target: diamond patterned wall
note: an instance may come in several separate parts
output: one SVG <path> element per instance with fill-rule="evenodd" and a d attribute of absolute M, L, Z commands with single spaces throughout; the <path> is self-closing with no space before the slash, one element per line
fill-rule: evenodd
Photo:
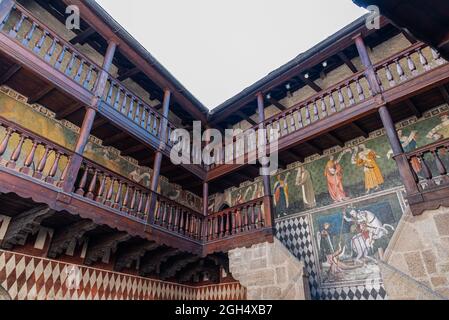
<path fill-rule="evenodd" d="M 139 277 L 80 266 L 0 250 L 0 286 L 6 290 L 12 299 L 19 300 L 144 300 L 246 300 L 246 289 L 238 283 L 231 283 L 199 287 L 184 286 L 179 284 L 157 281 Z"/>

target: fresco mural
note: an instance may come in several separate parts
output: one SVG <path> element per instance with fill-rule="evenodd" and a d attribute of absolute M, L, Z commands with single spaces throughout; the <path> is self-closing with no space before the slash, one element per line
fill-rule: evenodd
<path fill-rule="evenodd" d="M 56 121 L 52 112 L 40 105 L 31 105 L 27 103 L 27 98 L 17 93 L 11 89 L 4 86 L 0 88 L 0 116 L 10 120 L 34 132 L 39 135 L 47 138 L 68 149 L 73 150 L 77 141 L 79 129 L 74 125 L 66 121 Z M 151 183 L 152 170 L 146 167 L 142 167 L 138 165 L 137 161 L 131 158 L 121 156 L 119 150 L 109 147 L 105 147 L 101 145 L 101 140 L 91 136 L 84 152 L 85 157 L 103 166 L 144 186 L 149 187 Z M 202 199 L 194 194 L 184 190 L 182 190 L 180 186 L 169 183 L 165 177 L 161 177 L 158 188 L 158 192 L 167 197 L 200 212 L 202 207 Z M 22 154 L 19 162 L 24 161 L 27 153 L 31 147 L 31 142 L 27 141 L 24 145 Z M 66 159 L 61 159 L 56 177 L 60 177 L 66 164 Z M 50 171 L 54 154 L 50 154 L 49 160 L 47 166 L 44 170 L 44 175 Z M 40 146 L 36 151 L 36 159 L 40 159 L 44 153 L 44 148 Z M 18 145 L 19 137 L 16 133 L 11 138 L 11 146 Z M 14 149 L 8 148 L 3 157 L 7 160 Z M 0 126 L 0 137 L 4 137 L 5 129 Z"/>

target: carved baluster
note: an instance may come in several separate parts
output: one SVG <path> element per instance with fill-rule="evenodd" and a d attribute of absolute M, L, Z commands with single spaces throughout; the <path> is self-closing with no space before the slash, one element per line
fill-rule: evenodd
<path fill-rule="evenodd" d="M 135 215 L 135 212 L 137 200 L 138 192 L 140 192 L 136 189 L 138 188 L 134 188 L 134 192 L 133 190 L 131 200 L 130 206 L 130 210 L 131 214 Z"/>
<path fill-rule="evenodd" d="M 441 54 L 436 50 L 432 48 L 431 47 L 432 56 L 435 61 L 438 65 L 440 65 L 444 63 L 444 59 L 441 58 Z"/>
<path fill-rule="evenodd" d="M 54 66 L 55 68 L 59 70 L 60 69 L 62 64 L 64 60 L 65 55 L 67 51 L 67 47 L 64 45 L 58 57 Z"/>
<path fill-rule="evenodd" d="M 161 122 L 160 123 L 160 119 L 159 115 L 155 114 L 154 116 L 153 129 L 153 134 L 157 136 L 159 132 L 159 125 Z"/>
<path fill-rule="evenodd" d="M 40 54 L 41 50 L 47 36 L 48 36 L 48 32 L 45 30 L 44 29 L 40 39 L 39 40 L 35 45 L 33 52 L 38 55 Z"/>
<path fill-rule="evenodd" d="M 127 106 L 127 100 L 128 96 L 127 92 L 124 92 L 124 95 L 121 108 L 120 112 L 124 114 L 126 114 Z"/>
<path fill-rule="evenodd" d="M 21 13 L 21 17 L 20 18 L 12 29 L 10 30 L 9 35 L 12 38 L 16 38 L 17 35 L 20 30 L 25 19 L 29 19 L 28 18 L 25 14 Z"/>
<path fill-rule="evenodd" d="M 298 128 L 297 129 L 303 128 L 304 124 L 303 123 L 302 113 L 300 108 L 296 109 L 295 111 L 298 124 Z"/>
<path fill-rule="evenodd" d="M 147 122 L 146 110 L 145 105 L 140 104 L 142 110 L 141 114 L 141 118 L 140 125 L 142 128 L 146 128 L 147 125 L 146 120 Z"/>
<path fill-rule="evenodd" d="M 356 86 L 357 92 L 359 99 L 359 101 L 361 101 L 365 100 L 365 96 L 364 93 L 363 88 L 360 83 L 360 80 L 358 79 L 356 79 Z"/>
<path fill-rule="evenodd" d="M 179 230 L 178 229 L 180 216 L 179 217 L 180 213 L 180 208 L 176 207 L 174 207 L 175 213 L 174 217 L 173 226 L 172 230 L 175 231 Z"/>
<path fill-rule="evenodd" d="M 120 181 L 119 180 L 119 184 L 118 188 L 114 201 L 113 208 L 115 209 L 119 209 L 120 207 L 121 200 L 122 194 L 123 183 Z"/>
<path fill-rule="evenodd" d="M 306 117 L 305 121 L 305 125 L 309 125 L 311 122 L 311 117 L 309 107 L 309 106 L 306 102 L 305 108 L 304 106 L 305 110 L 305 117 Z"/>
<path fill-rule="evenodd" d="M 393 87 L 397 84 L 396 83 L 394 79 L 393 75 L 388 64 L 385 64 L 384 66 L 386 74 L 387 80 L 389 81 L 390 87 Z"/>
<path fill-rule="evenodd" d="M 83 87 L 89 90 L 90 90 L 90 82 L 91 82 L 94 69 L 93 65 L 92 67 L 91 65 L 88 71 L 85 79 L 83 83 Z"/>
<path fill-rule="evenodd" d="M 441 176 L 443 176 L 447 174 L 447 170 L 440 157 L 439 156 L 438 150 L 433 150 L 431 151 L 435 159 L 435 161 L 438 172 Z"/>
<path fill-rule="evenodd" d="M 70 61 L 67 66 L 65 72 L 66 75 L 70 77 L 72 73 L 72 72 L 75 62 L 77 55 L 76 53 L 72 52 L 72 55 Z"/>
<path fill-rule="evenodd" d="M 283 135 L 287 135 L 288 133 L 288 124 L 287 120 L 288 114 L 287 115 L 286 114 L 284 118 L 283 116 Z"/>
<path fill-rule="evenodd" d="M 23 133 L 20 137 L 19 143 L 18 144 L 14 150 L 10 157 L 10 161 L 8 162 L 6 166 L 9 168 L 14 168 L 16 167 L 16 163 L 19 158 L 22 151 L 23 145 L 26 138 L 26 137 Z"/>
<path fill-rule="evenodd" d="M 152 194 L 150 193 L 146 196 L 145 206 L 142 219 L 146 221 L 148 217 L 150 212 L 151 199 Z"/>
<path fill-rule="evenodd" d="M 185 214 L 186 214 L 184 210 L 181 209 L 181 214 L 179 228 L 180 233 L 185 234 L 185 222 L 186 224 L 185 218 Z"/>
<path fill-rule="evenodd" d="M 255 205 L 254 203 L 252 206 L 251 204 L 251 223 L 252 229 L 256 229 L 257 227 L 256 215 L 255 208 L 256 210 Z"/>
<path fill-rule="evenodd" d="M 106 173 L 103 173 L 100 181 L 100 185 L 97 192 L 97 197 L 96 195 L 95 201 L 102 203 L 107 195 L 106 192 L 106 183 L 108 176 Z"/>
<path fill-rule="evenodd" d="M 429 71 L 431 68 L 429 64 L 427 59 L 422 52 L 422 49 L 418 49 L 420 50 L 417 50 L 419 56 L 419 60 L 425 71 Z"/>
<path fill-rule="evenodd" d="M 77 191 L 76 189 L 76 194 L 78 194 L 82 196 L 84 196 L 85 191 L 84 190 L 86 186 L 87 182 L 89 167 L 86 165 L 84 169 L 84 171 L 81 179 Z"/>
<path fill-rule="evenodd" d="M 138 199 L 139 199 L 137 207 L 137 215 L 140 219 L 142 215 L 145 195 L 143 192 L 140 192 L 139 195 Z"/>
<path fill-rule="evenodd" d="M 415 64 L 410 56 L 411 55 L 407 55 L 406 57 L 407 61 L 407 64 L 410 71 L 414 76 L 418 75 L 418 72 L 416 68 Z"/>
<path fill-rule="evenodd" d="M 122 203 L 121 210 L 122 211 L 128 213 L 129 211 L 128 205 L 129 203 L 130 190 L 132 187 L 127 184 L 125 184 L 125 192 Z"/>
<path fill-rule="evenodd" d="M 263 219 L 261 207 L 261 204 L 257 204 L 257 219 L 259 228 L 263 227 Z"/>
<path fill-rule="evenodd" d="M 108 188 L 105 200 L 105 205 L 110 206 L 114 205 L 113 204 L 112 198 L 114 193 L 114 187 L 116 179 L 112 177 L 111 176 L 110 183 L 110 184 Z"/>
<path fill-rule="evenodd" d="M 136 111 L 134 117 L 134 123 L 135 121 L 138 125 L 141 121 L 141 105 L 139 101 L 137 101 L 136 107 Z"/>
<path fill-rule="evenodd" d="M 150 109 L 147 109 L 147 113 L 148 117 L 147 122 L 146 129 L 149 133 L 150 131 L 151 133 L 152 123 L 153 114 Z"/>
<path fill-rule="evenodd" d="M 327 110 L 327 106 L 325 102 L 324 96 L 322 96 L 320 102 L 321 100 L 321 108 L 322 116 L 323 118 L 328 116 Z"/>
<path fill-rule="evenodd" d="M 112 100 L 113 91 L 115 84 L 112 80 L 109 80 L 109 88 L 106 98 L 106 102 L 109 106 L 110 104 L 111 106 Z"/>
<path fill-rule="evenodd" d="M 354 95 L 352 90 L 351 83 L 347 83 L 346 86 L 347 84 L 347 93 L 349 100 L 349 106 L 351 106 L 355 104 L 355 102 Z"/>
<path fill-rule="evenodd" d="M 422 167 L 424 176 L 427 181 L 429 185 L 433 185 L 433 179 L 432 181 L 433 176 L 429 167 L 428 166 L 426 161 L 424 155 L 420 155 L 417 157 L 419 157 Z"/>
<path fill-rule="evenodd" d="M 333 92 L 330 92 L 329 101 L 331 112 L 333 113 L 337 112 L 336 107 L 335 98 L 334 100 Z"/>
<path fill-rule="evenodd" d="M 223 235 L 227 236 L 231 234 L 232 232 L 232 227 L 231 222 L 232 218 L 230 213 L 228 212 L 225 213 L 226 223 L 225 234 Z"/>
<path fill-rule="evenodd" d="M 407 78 L 402 67 L 402 65 L 401 65 L 399 60 L 395 60 L 397 72 L 399 76 L 401 81 L 403 81 L 407 80 Z"/>
<path fill-rule="evenodd" d="M 315 101 L 317 100 L 313 101 L 313 121 L 318 121 L 319 119 L 319 110 L 317 105 L 317 101 Z"/>
<path fill-rule="evenodd" d="M 90 199 L 92 199 L 94 198 L 94 194 L 95 188 L 97 183 L 98 171 L 96 168 L 94 171 L 94 174 L 92 178 L 88 187 L 88 191 L 86 197 Z"/>
<path fill-rule="evenodd" d="M 341 90 L 341 87 L 339 87 L 338 90 L 338 96 L 340 108 L 340 110 L 342 110 L 346 108 L 345 102 L 343 94 Z"/>
<path fill-rule="evenodd" d="M 55 150 L 55 158 L 52 166 L 48 175 L 45 182 L 52 183 L 54 182 L 54 178 L 57 172 L 58 167 L 59 165 L 60 159 L 62 155 L 61 153 Z"/>
<path fill-rule="evenodd" d="M 38 165 L 37 169 L 33 176 L 36 178 L 41 179 L 42 177 L 43 171 L 45 168 L 48 158 L 49 152 L 52 150 L 47 146 L 46 145 L 44 154 Z"/>
<path fill-rule="evenodd" d="M 376 73 L 376 79 L 378 83 L 379 87 L 381 90 L 382 91 L 384 91 L 384 88 L 381 80 L 378 73 Z M 372 94 L 371 87 L 370 89 L 370 93 Z"/>
<path fill-rule="evenodd" d="M 122 92 L 123 92 L 126 97 L 126 93 L 123 91 L 122 90 L 119 86 L 117 86 L 117 90 L 115 100 L 113 106 L 114 109 L 119 110 L 119 105 Z"/>
<path fill-rule="evenodd" d="M 58 41 L 56 38 L 54 38 L 51 45 L 48 49 L 44 57 L 44 60 L 48 62 L 50 62 L 50 61 L 53 56 L 54 52 L 55 52 Z"/>
<path fill-rule="evenodd" d="M 67 178 L 68 174 L 70 159 L 67 155 L 67 161 L 60 178 L 58 183 L 57 184 L 58 188 L 59 187 L 63 186 L 64 183 Z"/>
<path fill-rule="evenodd" d="M 31 165 L 33 163 L 35 155 L 36 150 L 39 144 L 35 139 L 29 153 L 24 162 L 24 166 L 20 169 L 20 172 L 27 174 L 29 174 Z"/>
<path fill-rule="evenodd" d="M 78 69 L 76 73 L 76 75 L 74 79 L 75 82 L 80 82 L 84 68 L 85 60 L 83 59 L 81 59 L 80 62 Z"/>
<path fill-rule="evenodd" d="M 37 25 L 34 21 L 29 31 L 25 37 L 22 41 L 22 44 L 27 47 L 28 47 L 29 43 L 30 42 L 37 27 Z"/>
<path fill-rule="evenodd" d="M 130 96 L 130 102 L 128 110 L 128 118 L 133 119 L 134 119 L 134 108 L 135 98 L 132 96 Z"/>
<path fill-rule="evenodd" d="M 13 9 L 9 10 L 9 11 L 2 21 L 1 20 L 0 27 L 0 31 L 3 30 L 4 27 L 8 21 L 12 12 L 14 11 L 14 6 Z"/>
<path fill-rule="evenodd" d="M 12 128 L 7 128 L 6 134 L 5 135 L 3 139 L 1 144 L 0 145 L 0 159 L 3 154 L 4 154 L 7 149 L 11 136 L 14 131 Z"/>

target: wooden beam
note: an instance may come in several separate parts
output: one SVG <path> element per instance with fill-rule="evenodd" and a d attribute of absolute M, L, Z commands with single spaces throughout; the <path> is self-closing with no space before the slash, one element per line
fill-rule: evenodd
<path fill-rule="evenodd" d="M 105 118 L 100 118 L 96 120 L 95 120 L 94 124 L 92 126 L 92 130 L 94 130 L 106 124 L 109 120 Z"/>
<path fill-rule="evenodd" d="M 140 71 L 140 69 L 136 67 L 129 69 L 125 71 L 122 73 L 120 73 L 117 79 L 120 81 L 122 81 L 131 77 L 139 73 Z"/>
<path fill-rule="evenodd" d="M 120 132 L 110 137 L 103 140 L 103 145 L 105 146 L 109 146 L 129 136 L 128 133 L 124 132 Z"/>
<path fill-rule="evenodd" d="M 294 150 L 290 149 L 291 150 L 287 150 L 282 153 L 284 153 L 293 158 L 297 161 L 304 162 L 304 157 Z"/>
<path fill-rule="evenodd" d="M 313 149 L 314 152 L 320 155 L 324 154 L 323 153 L 323 150 L 317 146 L 313 143 L 309 141 L 302 143 L 307 146 L 311 149 Z"/>
<path fill-rule="evenodd" d="M 317 92 L 321 92 L 322 91 L 321 87 L 319 87 L 316 83 L 311 80 L 307 78 L 305 78 L 305 76 L 301 74 L 298 75 L 298 76 L 301 80 L 303 82 L 310 87 L 315 91 Z"/>
<path fill-rule="evenodd" d="M 32 235 L 37 233 L 40 227 L 42 220 L 54 214 L 54 210 L 50 209 L 48 205 L 42 205 L 19 214 L 13 217 L 10 223 L 1 245 L 3 249 L 11 250 L 14 246 L 19 245 L 24 245 L 27 239 L 30 234 Z"/>
<path fill-rule="evenodd" d="M 56 113 L 56 119 L 60 120 L 61 119 L 65 118 L 76 112 L 84 106 L 81 103 L 77 102 L 72 105 L 65 108 L 61 111 Z"/>
<path fill-rule="evenodd" d="M 247 115 L 245 114 L 241 111 L 237 111 L 236 114 L 239 118 L 246 121 L 252 125 L 254 126 L 258 124 Z"/>
<path fill-rule="evenodd" d="M 122 151 L 121 154 L 123 156 L 128 156 L 137 152 L 142 151 L 148 148 L 143 144 L 138 144 Z"/>
<path fill-rule="evenodd" d="M 100 259 L 105 263 L 109 263 L 110 255 L 116 251 L 117 247 L 120 243 L 125 242 L 131 239 L 132 237 L 131 235 L 125 232 L 115 232 L 104 236 L 88 239 L 94 241 L 90 241 L 87 251 L 86 256 L 84 263 L 88 265 L 91 265 L 96 262 Z"/>
<path fill-rule="evenodd" d="M 401 29 L 402 33 L 408 41 L 412 44 L 413 44 L 417 43 L 417 39 L 410 33 L 406 30 L 405 29 Z"/>
<path fill-rule="evenodd" d="M 324 135 L 334 143 L 337 145 L 341 146 L 339 147 L 343 147 L 345 146 L 345 142 L 338 138 L 335 132 L 329 132 Z"/>
<path fill-rule="evenodd" d="M 440 86 L 439 88 L 440 92 L 443 97 L 444 101 L 448 104 L 449 104 L 449 94 L 445 86 Z"/>
<path fill-rule="evenodd" d="M 82 220 L 61 228 L 57 229 L 52 239 L 48 253 L 48 257 L 54 259 L 63 254 L 64 254 L 69 247 L 75 247 L 85 235 L 86 233 L 95 229 L 98 226 L 90 220 Z"/>
<path fill-rule="evenodd" d="M 141 243 L 128 246 L 122 250 L 119 250 L 115 262 L 114 270 L 119 272 L 126 268 L 130 268 L 134 262 L 136 262 L 143 257 L 146 253 L 155 250 L 160 246 L 155 242 L 150 242 L 146 241 Z"/>
<path fill-rule="evenodd" d="M 350 122 L 350 126 L 362 136 L 366 138 L 370 137 L 369 136 L 369 132 L 366 130 L 360 125 L 355 121 L 354 120 L 351 124 Z"/>
<path fill-rule="evenodd" d="M 49 85 L 40 90 L 36 93 L 28 98 L 28 103 L 31 104 L 37 103 L 39 101 L 56 88 L 53 85 Z"/>
<path fill-rule="evenodd" d="M 90 27 L 86 29 L 78 34 L 70 40 L 70 41 L 71 44 L 75 44 L 79 43 L 82 45 L 87 41 L 89 37 L 96 33 L 96 30 Z"/>
<path fill-rule="evenodd" d="M 18 72 L 23 68 L 19 65 L 17 64 L 13 64 L 3 75 L 0 76 L 0 85 L 2 85 L 6 83 L 8 81 Z"/>
<path fill-rule="evenodd" d="M 357 69 L 350 59 L 346 56 L 344 52 L 339 52 L 338 55 L 341 60 L 346 64 L 353 73 L 357 73 L 358 71 Z"/>
<path fill-rule="evenodd" d="M 201 257 L 189 254 L 182 254 L 164 263 L 164 267 L 161 270 L 159 274 L 160 278 L 164 280 L 169 279 L 175 277 L 177 273 L 183 269 L 186 266 L 191 263 L 198 261 Z"/>
<path fill-rule="evenodd" d="M 278 101 L 272 98 L 271 98 L 269 99 L 268 100 L 268 101 L 279 109 L 279 110 L 284 111 L 288 108 L 282 104 Z"/>
<path fill-rule="evenodd" d="M 411 99 L 406 99 L 405 102 L 407 106 L 413 113 L 417 118 L 421 118 L 422 117 L 422 113 L 416 106 Z"/>
<path fill-rule="evenodd" d="M 193 175 L 189 173 L 187 173 L 185 174 L 179 175 L 171 179 L 170 180 L 169 178 L 170 182 L 175 183 L 182 181 L 191 177 Z"/>
<path fill-rule="evenodd" d="M 168 260 L 169 258 L 180 254 L 180 250 L 173 248 L 163 247 L 153 252 L 147 253 L 141 262 L 140 267 L 139 273 L 144 276 L 148 275 L 154 272 L 159 274 L 161 264 Z"/>

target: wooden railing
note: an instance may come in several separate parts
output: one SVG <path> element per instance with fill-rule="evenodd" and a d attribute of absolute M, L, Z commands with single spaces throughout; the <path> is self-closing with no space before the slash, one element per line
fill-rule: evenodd
<path fill-rule="evenodd" d="M 77 83 L 92 92 L 95 88 L 95 84 L 101 68 L 79 51 L 71 44 L 58 35 L 42 22 L 35 17 L 30 12 L 20 5 L 16 3 L 13 9 L 5 20 L 0 25 L 0 30 L 11 38 L 36 55 Z"/>
<path fill-rule="evenodd" d="M 5 133 L 0 143 L 0 160 L 6 161 L 6 167 L 12 169 L 16 170 L 22 173 L 58 186 L 62 184 L 66 177 L 69 162 L 72 152 L 46 139 L 39 136 L 24 128 L 5 119 L 0 116 L 0 126 L 5 127 Z M 12 142 L 14 136 L 16 142 Z M 39 158 L 36 154 L 40 154 Z"/>
<path fill-rule="evenodd" d="M 434 188 L 440 188 L 444 186 L 449 186 L 449 177 L 448 173 L 449 163 L 449 139 L 442 140 L 410 152 L 406 155 L 411 169 L 412 169 L 418 188 L 422 191 L 430 190 Z"/>
<path fill-rule="evenodd" d="M 263 209 L 264 205 L 264 197 L 256 199 L 210 215 L 206 217 L 203 235 L 203 241 L 214 241 L 236 236 L 243 233 L 253 231 L 265 227 L 267 221 L 270 221 L 271 217 L 266 217 L 266 214 Z"/>
<path fill-rule="evenodd" d="M 276 136 L 280 139 L 306 127 L 319 122 L 319 121 L 349 108 L 353 108 L 372 96 L 372 92 L 364 71 L 360 71 L 303 101 L 265 120 L 263 125 L 266 130 L 265 144 L 269 144 Z M 416 77 L 446 62 L 437 51 L 422 43 L 418 43 L 374 65 L 374 67 L 381 90 L 385 91 L 403 82 Z M 245 145 L 236 143 L 238 138 L 234 138 L 234 146 L 223 146 L 223 150 L 227 148 L 233 148 L 233 158 L 228 158 L 223 154 L 217 155 L 216 164 L 210 165 L 211 169 L 225 163 L 230 163 L 256 150 L 256 146 L 261 145 L 260 137 L 258 133 L 259 125 L 255 125 L 243 133 L 241 137 L 246 137 Z"/>

